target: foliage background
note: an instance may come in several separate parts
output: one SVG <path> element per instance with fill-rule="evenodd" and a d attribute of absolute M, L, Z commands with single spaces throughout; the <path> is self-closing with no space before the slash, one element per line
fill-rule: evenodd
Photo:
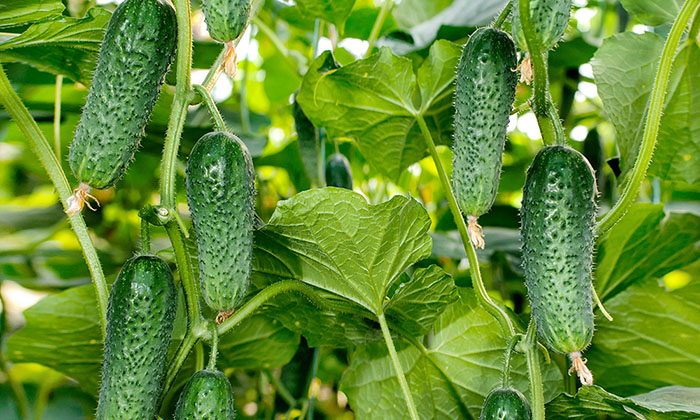
<path fill-rule="evenodd" d="M 438 411 L 460 409 L 454 398 L 434 399 L 456 387 L 465 396 L 466 410 L 475 416 L 484 394 L 496 383 L 501 343 L 494 321 L 475 303 L 464 253 L 435 169 L 412 118 L 377 95 L 356 96 L 343 83 L 388 84 L 388 90 L 406 103 L 424 108 L 444 162 L 449 168 L 452 91 L 449 87 L 461 45 L 476 26 L 490 23 L 505 1 L 404 0 L 395 5 L 381 29 L 378 46 L 389 46 L 362 64 L 370 31 L 383 3 L 370 0 L 338 0 L 338 9 L 318 10 L 316 1 L 256 1 L 257 17 L 239 44 L 240 70 L 234 81 L 223 76 L 213 92 L 228 127 L 245 141 L 254 157 L 257 175 L 257 212 L 267 223 L 280 202 L 310 188 L 312 181 L 304 170 L 292 116 L 291 98 L 300 87 L 299 100 L 312 121 L 326 128 L 326 156 L 337 148 L 351 160 L 355 189 L 375 205 L 408 194 L 426 207 L 433 245 L 430 255 L 414 254 L 419 268 L 439 264 L 459 288 L 459 306 L 451 295 L 436 303 L 442 312 L 434 322 L 427 356 L 401 342 L 399 352 L 413 368 L 406 372 L 412 385 L 433 377 L 432 367 L 459 369 L 461 373 L 435 380 L 433 400 L 417 402 Z M 616 322 L 610 323 L 598 316 L 594 344 L 586 354 L 598 384 L 613 395 L 596 388 L 576 400 L 562 395 L 547 406 L 551 417 L 577 412 L 585 419 L 591 407 L 624 417 L 627 406 L 652 418 L 693 418 L 692 398 L 664 411 L 644 403 L 645 399 L 668 404 L 668 395 L 697 395 L 687 388 L 665 389 L 647 398 L 621 400 L 667 386 L 700 387 L 700 291 L 700 114 L 700 47 L 694 39 L 686 41 L 674 62 L 656 153 L 639 201 L 618 226 L 601 238 L 596 257 L 596 287 Z M 0 418 L 19 418 L 9 376 L 24 388 L 34 419 L 89 419 L 94 411 L 101 346 L 89 273 L 50 182 L 20 131 L 3 109 L 0 113 L 0 271 L 2 303 L 0 378 Z M 550 54 L 551 90 L 573 146 L 585 154 L 598 173 L 601 213 L 609 209 L 634 162 L 658 56 L 679 5 L 672 0 L 577 1 L 564 39 Z M 282 296 L 223 339 L 220 364 L 233 381 L 239 418 L 268 419 L 290 412 L 290 398 L 300 404 L 307 398 L 306 381 L 314 357 L 310 346 L 320 345 L 318 371 L 310 391 L 316 398 L 316 418 L 352 419 L 348 398 L 358 417 L 402 418 L 394 396 L 400 396 L 383 344 L 376 342 L 378 328 L 368 321 L 333 319 L 334 335 L 315 322 L 317 308 L 302 300 Z M 9 78 L 49 140 L 59 138 L 61 162 L 72 186 L 76 184 L 65 157 L 85 99 L 97 52 L 113 3 L 75 0 L 11 1 L 0 7 L 0 57 Z M 479 254 L 483 275 L 493 297 L 504 301 L 524 321 L 528 311 L 519 259 L 518 214 L 526 168 L 541 145 L 535 119 L 526 106 L 530 88 L 520 84 L 509 131 L 498 198 L 491 212 L 480 219 L 486 230 L 487 249 Z M 101 209 L 83 213 L 110 283 L 125 260 L 138 251 L 139 208 L 158 203 L 159 162 L 174 84 L 174 73 L 169 75 L 135 160 L 117 188 L 100 193 Z M 185 158 L 195 141 L 212 127 L 204 106 L 190 108 L 182 139 L 178 185 L 180 212 L 187 215 L 183 178 Z M 222 48 L 208 38 L 199 5 L 194 1 L 195 51 L 193 81 L 200 81 Z M 320 82 L 314 73 L 325 56 L 313 62 L 315 14 L 324 18 L 318 52 L 334 48 L 334 59 L 346 68 L 342 76 Z M 545 373 L 549 400 L 575 384 L 561 380 L 558 357 Z M 153 246 L 160 256 L 173 260 L 166 235 L 155 228 Z M 56 74 L 64 74 L 59 125 L 54 127 Z M 307 209 L 334 195 L 306 195 L 294 202 Z M 288 208 L 277 217 L 290 221 L 299 216 Z M 334 23 L 340 36 L 335 47 L 328 23 Z M 352 110 L 362 100 L 376 112 Z M 275 242 L 256 238 L 261 250 Z M 526 392 L 524 376 L 515 381 Z M 430 279 L 411 270 L 414 279 Z M 367 68 L 371 80 L 359 78 Z"/>

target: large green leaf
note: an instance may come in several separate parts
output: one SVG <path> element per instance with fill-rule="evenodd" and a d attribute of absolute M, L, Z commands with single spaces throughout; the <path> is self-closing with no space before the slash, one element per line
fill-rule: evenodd
<path fill-rule="evenodd" d="M 606 302 L 606 307 L 614 317 L 613 323 L 599 318 L 592 348 L 585 353 L 597 384 L 618 395 L 627 396 L 669 385 L 700 387 L 700 348 L 698 341 L 700 330 L 700 282 L 696 279 L 684 287 L 670 292 L 653 278 L 634 285 Z"/>
<path fill-rule="evenodd" d="M 437 419 L 478 418 L 483 400 L 489 391 L 500 384 L 500 374 L 506 341 L 495 319 L 479 305 L 473 291 L 469 289 L 460 289 L 461 298 L 449 306 L 436 322 L 431 344 L 426 348 L 418 348 L 403 341 L 397 343 L 399 360 L 405 373 L 421 419 Z M 377 343 L 359 346 L 352 356 L 351 364 L 342 381 L 341 388 L 347 395 L 357 419 L 405 419 L 405 402 L 398 397 L 401 393 L 398 382 L 394 376 L 393 367 L 385 346 Z M 556 397 L 561 385 L 561 374 L 554 364 L 547 365 L 542 361 L 546 400 Z M 524 355 L 515 355 L 511 377 L 514 386 L 527 395 L 529 391 Z"/>
<path fill-rule="evenodd" d="M 61 74 L 86 85 L 91 79 L 100 45 L 104 35 L 104 31 L 111 15 L 108 11 L 100 8 L 94 8 L 89 10 L 86 16 L 79 19 L 68 17 L 50 21 L 37 23 L 28 28 L 24 33 L 0 43 L 0 61 L 7 62 L 20 61 L 31 65 L 40 70 L 56 74 Z"/>
<path fill-rule="evenodd" d="M 671 386 L 657 389 L 648 393 L 627 398 L 623 398 L 610 393 L 598 386 L 585 386 L 578 391 L 575 397 L 565 394 L 561 395 L 547 405 L 547 418 L 562 418 L 579 420 L 600 419 L 602 415 L 609 415 L 615 418 L 631 418 L 653 420 L 686 420 L 697 419 L 700 412 L 700 388 L 689 388 L 678 386 Z"/>
<path fill-rule="evenodd" d="M 21 25 L 58 16 L 62 13 L 65 8 L 61 0 L 3 0 L 0 4 L 0 29 Z"/>
<path fill-rule="evenodd" d="M 356 0 L 297 0 L 296 3 L 303 15 L 322 19 L 335 24 L 341 28 L 349 15 Z"/>
<path fill-rule="evenodd" d="M 601 298 L 608 299 L 633 284 L 649 279 L 659 278 L 672 271 L 690 264 L 700 259 L 700 217 L 690 213 L 670 213 L 667 218 L 662 205 L 644 204 L 640 203 L 633 206 L 623 219 L 600 239 L 596 259 L 595 284 Z"/>
<path fill-rule="evenodd" d="M 655 26 L 660 24 L 673 22 L 680 8 L 682 2 L 677 0 L 620 0 L 623 6 L 631 16 L 637 19 L 643 24 Z"/>
<path fill-rule="evenodd" d="M 448 143 L 451 135 L 452 99 L 455 70 L 461 51 L 459 46 L 447 41 L 438 41 L 432 45 L 429 55 L 415 74 L 411 60 L 393 54 L 388 48 L 383 48 L 369 58 L 357 61 L 339 69 L 327 71 L 328 63 L 332 58 L 329 52 L 325 53 L 314 61 L 303 81 L 298 100 L 308 118 L 318 127 L 325 127 L 331 137 L 352 137 L 357 141 L 361 152 L 374 168 L 396 180 L 403 170 L 424 156 L 426 147 L 415 117 L 416 112 L 421 112 L 426 118 L 434 138 L 437 142 Z"/>
<path fill-rule="evenodd" d="M 599 95 L 603 102 L 607 114 L 615 128 L 623 175 L 627 174 L 633 166 L 641 143 L 648 104 L 658 63 L 663 45 L 663 39 L 658 35 L 651 33 L 637 34 L 626 32 L 606 39 L 596 53 L 592 62 Z M 700 48 L 695 42 L 687 42 L 678 53 L 674 61 L 654 156 L 648 174 L 670 180 L 696 184 L 700 178 L 700 171 L 696 171 L 700 163 L 700 155 L 696 152 L 700 146 L 700 93 L 695 87 L 700 81 L 700 68 L 695 64 L 700 58 Z"/>

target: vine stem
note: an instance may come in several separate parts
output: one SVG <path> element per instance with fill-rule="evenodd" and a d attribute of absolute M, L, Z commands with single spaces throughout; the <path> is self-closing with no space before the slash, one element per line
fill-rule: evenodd
<path fill-rule="evenodd" d="M 212 371 L 216 371 L 216 365 L 218 354 L 218 345 L 219 339 L 216 327 L 214 323 L 210 323 L 211 339 L 211 351 L 209 360 L 207 366 L 207 370 Z"/>
<path fill-rule="evenodd" d="M 150 226 L 148 221 L 144 217 L 141 220 L 141 252 L 145 254 L 151 254 L 150 239 Z"/>
<path fill-rule="evenodd" d="M 489 296 L 483 282 L 479 268 L 479 264 L 475 249 L 469 237 L 466 223 L 458 206 L 446 172 L 439 157 L 436 147 L 429 130 L 422 115 L 416 112 L 415 116 L 436 167 L 443 189 L 447 197 L 449 206 L 461 237 L 469 262 L 470 267 L 470 272 L 474 288 L 479 299 L 489 313 L 496 318 L 504 332 L 510 336 L 515 333 L 515 329 L 511 320 L 508 316 Z"/>
<path fill-rule="evenodd" d="M 272 42 L 275 47 L 285 59 L 291 67 L 293 69 L 299 73 L 299 65 L 291 58 L 289 49 L 286 47 L 275 31 L 271 28 L 256 15 L 252 17 L 251 22 L 255 24 L 268 38 Z"/>
<path fill-rule="evenodd" d="M 184 291 L 187 309 L 188 321 L 188 329 L 191 329 L 201 318 L 197 286 L 193 273 L 191 260 L 185 244 L 184 235 L 174 220 L 166 223 L 165 228 L 174 250 L 176 262 L 180 276 L 180 280 Z"/>
<path fill-rule="evenodd" d="M 504 366 L 502 374 L 502 384 L 504 388 L 510 387 L 511 356 L 514 348 L 520 339 L 521 335 L 514 335 L 509 339 L 504 355 Z"/>
<path fill-rule="evenodd" d="M 368 48 L 365 54 L 364 59 L 370 56 L 374 47 L 374 45 L 379 36 L 382 27 L 384 23 L 389 11 L 393 6 L 393 0 L 384 0 L 382 7 L 374 23 L 368 40 L 369 44 Z"/>
<path fill-rule="evenodd" d="M 57 191 L 64 209 L 68 209 L 67 199 L 72 195 L 71 188 L 56 156 L 49 143 L 28 110 L 12 87 L 1 65 L 0 66 L 0 100 L 31 145 L 31 149 L 37 156 Z M 103 337 L 106 331 L 106 317 L 108 298 L 108 290 L 102 268 L 82 215 L 67 216 L 77 237 L 93 280 L 100 317 Z"/>
<path fill-rule="evenodd" d="M 55 90 L 54 111 L 54 120 L 53 125 L 54 133 L 54 146 L 57 159 L 60 163 L 61 157 L 61 140 L 60 133 L 61 111 L 61 93 L 63 82 L 63 75 L 57 75 L 56 78 Z"/>
<path fill-rule="evenodd" d="M 217 130 L 226 132 L 227 130 L 225 123 L 210 93 L 204 86 L 200 85 L 193 85 L 193 90 L 197 93 L 201 95 L 210 115 L 214 121 L 215 126 Z"/>
<path fill-rule="evenodd" d="M 627 212 L 637 196 L 644 180 L 655 148 L 663 106 L 666 95 L 666 90 L 671 70 L 673 59 L 682 35 L 691 18 L 698 7 L 700 0 L 686 0 L 680 10 L 675 20 L 663 47 L 658 68 L 656 74 L 642 140 L 638 154 L 631 176 L 626 184 L 620 197 L 613 207 L 599 222 L 597 228 L 597 232 L 600 237 L 608 232 Z"/>
<path fill-rule="evenodd" d="M 378 319 L 395 371 L 397 377 L 408 407 L 410 416 L 412 420 L 419 420 L 418 412 L 417 411 L 405 376 L 398 357 L 391 334 L 386 321 L 384 313 L 378 313 Z"/>
<path fill-rule="evenodd" d="M 545 409 L 543 388 L 543 384 L 539 361 L 537 334 L 536 326 L 533 318 L 531 318 L 525 338 L 527 363 L 530 383 L 530 401 L 532 409 L 532 420 L 545 420 Z"/>
<path fill-rule="evenodd" d="M 499 14 L 491 26 L 496 29 L 501 29 L 502 26 L 505 22 L 509 16 L 512 10 L 512 0 L 510 0 L 504 7 Z"/>

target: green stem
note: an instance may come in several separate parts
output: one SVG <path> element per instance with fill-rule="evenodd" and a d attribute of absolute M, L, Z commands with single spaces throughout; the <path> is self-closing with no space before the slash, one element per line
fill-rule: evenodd
<path fill-rule="evenodd" d="M 514 335 L 509 339 L 504 355 L 504 366 L 502 374 L 502 384 L 504 388 L 510 387 L 510 380 L 511 356 L 514 348 L 522 336 L 518 335 Z"/>
<path fill-rule="evenodd" d="M 181 283 L 184 291 L 187 309 L 188 319 L 188 328 L 192 328 L 201 318 L 199 304 L 198 292 L 196 282 L 193 273 L 190 256 L 187 250 L 184 238 L 182 233 L 175 221 L 171 221 L 165 224 L 166 231 L 173 247 Z"/>
<path fill-rule="evenodd" d="M 674 57 L 681 37 L 689 21 L 700 3 L 700 0 L 686 0 L 675 20 L 663 47 L 654 83 L 641 145 L 631 176 L 625 184 L 622 194 L 611 210 L 598 223 L 597 234 L 601 236 L 608 232 L 627 212 L 637 197 L 651 160 L 655 146 L 669 78 Z"/>
<path fill-rule="evenodd" d="M 195 369 L 196 371 L 200 371 L 204 369 L 204 349 L 203 344 L 200 340 L 195 346 Z"/>
<path fill-rule="evenodd" d="M 164 383 L 163 390 L 161 397 L 162 398 L 167 395 L 182 366 L 184 363 L 193 347 L 199 342 L 200 338 L 199 334 L 194 334 L 190 328 L 185 335 L 182 342 L 180 344 L 172 361 L 170 362 Z"/>
<path fill-rule="evenodd" d="M 557 109 L 552 100 L 550 95 L 548 93 L 547 106 L 549 116 L 552 126 L 554 130 L 554 135 L 555 141 L 557 145 L 566 145 L 566 137 L 562 123 Z"/>
<path fill-rule="evenodd" d="M 150 239 L 150 226 L 148 221 L 144 217 L 141 221 L 141 252 L 144 254 L 151 254 Z"/>
<path fill-rule="evenodd" d="M 251 130 L 250 114 L 249 109 L 247 103 L 247 84 L 249 73 L 250 65 L 250 61 L 247 57 L 243 65 L 243 73 L 239 91 L 239 98 L 241 118 L 241 126 L 242 134 L 246 135 L 250 134 Z"/>
<path fill-rule="evenodd" d="M 386 321 L 384 313 L 378 314 L 378 319 L 395 371 L 398 380 L 406 401 L 410 416 L 412 420 L 418 420 L 419 418 L 409 387 L 398 357 L 391 334 Z"/>
<path fill-rule="evenodd" d="M 223 64 L 225 59 L 226 46 L 224 46 L 211 67 L 202 83 L 202 85 L 207 91 L 211 91 L 218 80 L 224 68 Z"/>
<path fill-rule="evenodd" d="M 375 43 L 379 36 L 382 26 L 383 28 L 384 23 L 389 11 L 393 5 L 393 0 L 384 0 L 382 7 L 374 23 L 368 40 L 369 44 L 368 48 L 365 54 L 365 58 L 369 57 L 372 53 L 373 48 Z"/>
<path fill-rule="evenodd" d="M 312 60 L 316 58 L 318 55 L 318 50 L 319 42 L 321 35 L 321 20 L 318 18 L 316 18 L 314 24 L 314 29 L 312 41 L 313 48 L 312 53 Z"/>
<path fill-rule="evenodd" d="M 543 388 L 543 384 L 539 360 L 537 337 L 537 333 L 534 318 L 531 318 L 525 338 L 526 354 L 531 393 L 530 398 L 530 402 L 533 416 L 532 417 L 533 420 L 545 420 L 545 410 Z"/>
<path fill-rule="evenodd" d="M 512 10 L 512 0 L 507 3 L 499 14 L 496 19 L 492 24 L 491 26 L 496 29 L 501 29 L 502 26 L 510 15 Z"/>
<path fill-rule="evenodd" d="M 161 167 L 161 183 L 160 194 L 161 204 L 172 211 L 176 211 L 176 173 L 177 159 L 181 135 L 188 109 L 190 89 L 190 78 L 192 58 L 192 32 L 190 16 L 190 0 L 173 0 L 176 9 L 177 31 L 177 40 L 176 84 L 166 136 Z"/>
<path fill-rule="evenodd" d="M 265 34 L 275 47 L 285 59 L 291 67 L 291 68 L 296 70 L 298 73 L 299 69 L 298 64 L 291 58 L 289 50 L 284 44 L 275 31 L 265 24 L 260 17 L 256 15 L 252 18 L 252 22 Z"/>
<path fill-rule="evenodd" d="M 17 124 L 44 168 L 57 191 L 65 210 L 68 206 L 66 201 L 72 194 L 68 181 L 54 152 L 35 121 L 12 87 L 1 65 L 0 66 L 0 101 Z M 77 237 L 92 277 L 95 290 L 103 336 L 104 337 L 106 329 L 106 317 L 108 297 L 108 289 L 96 251 L 89 234 L 82 215 L 68 216 L 71 225 Z"/>
<path fill-rule="evenodd" d="M 416 113 L 415 117 L 418 123 L 436 167 L 443 189 L 447 197 L 449 206 L 461 237 L 470 265 L 470 272 L 475 291 L 486 310 L 496 318 L 505 334 L 509 336 L 515 334 L 515 329 L 509 316 L 489 296 L 483 282 L 479 268 L 479 264 L 475 249 L 469 237 L 467 227 L 461 212 L 458 206 L 448 178 L 447 173 L 443 166 L 438 154 L 437 149 L 423 117 L 420 113 Z"/>
<path fill-rule="evenodd" d="M 226 132 L 227 130 L 225 123 L 212 97 L 209 92 L 204 86 L 200 85 L 193 85 L 193 90 L 200 95 L 201 95 L 207 108 L 210 115 L 214 121 L 217 130 Z"/>
<path fill-rule="evenodd" d="M 17 381 L 11 373 L 3 354 L 0 351 L 0 371 L 2 371 L 6 377 L 11 390 L 13 398 L 16 404 L 21 418 L 23 419 L 27 418 L 29 404 L 23 387 L 21 383 Z"/>
<path fill-rule="evenodd" d="M 61 93 L 63 81 L 63 75 L 57 75 L 56 78 L 55 92 L 54 113 L 54 120 L 53 124 L 54 132 L 54 146 L 57 159 L 60 163 L 61 157 L 61 141 L 60 134 L 61 112 Z"/>
<path fill-rule="evenodd" d="M 218 345 L 219 339 L 216 326 L 214 323 L 210 323 L 211 351 L 209 361 L 208 360 L 207 370 L 212 371 L 216 371 L 216 365 L 218 354 Z"/>

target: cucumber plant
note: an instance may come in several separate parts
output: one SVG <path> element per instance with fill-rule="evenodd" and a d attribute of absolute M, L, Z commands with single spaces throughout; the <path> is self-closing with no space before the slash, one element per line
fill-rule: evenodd
<path fill-rule="evenodd" d="M 136 152 L 167 72 L 175 54 L 176 44 L 176 25 L 175 13 L 171 5 L 162 0 L 127 0 L 118 6 L 110 19 L 100 51 L 97 65 L 88 97 L 70 149 L 69 160 L 71 169 L 80 183 L 69 203 L 68 214 L 79 213 L 88 199 L 94 199 L 88 192 L 89 188 L 105 189 L 113 186 L 123 175 Z"/>

